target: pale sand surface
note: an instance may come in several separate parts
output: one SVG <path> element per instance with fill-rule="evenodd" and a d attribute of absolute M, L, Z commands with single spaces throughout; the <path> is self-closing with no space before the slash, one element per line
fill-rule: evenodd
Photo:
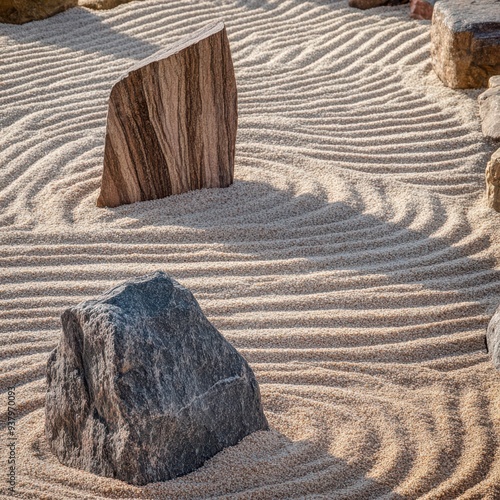
<path fill-rule="evenodd" d="M 346 7 L 346 1 L 145 0 L 100 13 L 77 8 L 47 20 L 19 26 L 1 25 L 0 68 L 1 332 L 1 416 L 5 420 L 7 385 L 16 384 L 18 409 L 17 494 L 24 498 L 70 499 L 97 498 L 442 498 L 500 499 L 500 376 L 493 370 L 484 348 L 485 327 L 500 298 L 499 216 L 484 208 L 483 173 L 492 146 L 481 138 L 474 92 L 456 92 L 444 88 L 432 73 L 428 56 L 429 23 L 407 20 L 407 7 L 359 11 Z M 62 466 L 49 452 L 44 439 L 44 365 L 60 334 L 59 316 L 65 307 L 95 295 L 128 278 L 163 269 L 193 291 L 210 320 L 249 361 L 259 381 L 271 432 L 258 432 L 216 456 L 196 472 L 172 481 L 139 488 Z M 95 207 L 100 181 L 109 86 L 132 64 L 217 17 L 227 22 L 239 89 L 239 123 L 235 183 L 228 189 L 202 191 L 113 209 Z M 6 488 L 5 429 L 1 429 L 1 488 Z"/>

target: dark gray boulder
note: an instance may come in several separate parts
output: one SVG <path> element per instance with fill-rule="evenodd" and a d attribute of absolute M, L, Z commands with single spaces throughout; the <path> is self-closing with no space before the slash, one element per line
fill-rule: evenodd
<path fill-rule="evenodd" d="M 46 420 L 45 429 L 50 448 L 63 464 L 138 485 L 167 480 L 194 470 L 225 447 L 232 446 L 254 431 L 269 429 L 262 409 L 259 388 L 253 373 L 244 359 L 205 317 L 192 293 L 160 271 L 121 284 L 94 300 L 89 300 L 67 310 L 62 315 L 63 332 L 58 347 L 51 353 L 47 368 Z"/>

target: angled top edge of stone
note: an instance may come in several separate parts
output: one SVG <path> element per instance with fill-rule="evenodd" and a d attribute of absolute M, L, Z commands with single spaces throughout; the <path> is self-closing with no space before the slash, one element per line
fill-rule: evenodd
<path fill-rule="evenodd" d="M 117 81 L 119 81 L 129 76 L 130 73 L 148 65 L 150 63 L 164 59 L 179 52 L 188 47 L 221 31 L 226 27 L 222 20 L 216 20 L 204 26 L 195 32 L 188 35 L 182 38 L 175 43 L 154 53 L 150 56 L 139 61 L 128 69 L 125 73 L 120 76 Z"/>
<path fill-rule="evenodd" d="M 494 31 L 499 30 L 498 36 L 500 36 L 500 0 L 439 0 L 435 5 L 434 9 L 444 17 L 444 21 L 448 26 L 452 27 L 454 32 L 467 31 L 472 31 L 475 27 Z"/>
<path fill-rule="evenodd" d="M 119 299 L 122 294 L 132 287 L 137 287 L 146 286 L 150 283 L 155 282 L 161 282 L 187 294 L 192 295 L 191 292 L 176 281 L 163 271 L 155 271 L 155 272 L 130 279 L 117 285 L 98 296 L 98 297 L 81 302 L 71 308 L 72 309 L 85 309 L 90 307 L 94 307 L 99 304 L 105 305 L 110 303 L 115 299 Z"/>

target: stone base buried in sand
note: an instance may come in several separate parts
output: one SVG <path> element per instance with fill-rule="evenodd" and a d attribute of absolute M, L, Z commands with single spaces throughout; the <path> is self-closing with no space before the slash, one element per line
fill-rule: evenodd
<path fill-rule="evenodd" d="M 114 207 L 124 204 L 156 199 L 197 189 L 228 187 L 233 181 L 237 118 L 237 92 L 231 53 L 224 23 L 215 22 L 186 37 L 171 47 L 158 52 L 134 66 L 112 88 L 109 100 L 102 181 L 100 194 L 96 204 L 100 207 Z"/>
<path fill-rule="evenodd" d="M 259 387 L 252 371 L 246 361 L 206 318 L 192 293 L 162 272 L 156 272 L 121 284 L 95 299 L 86 301 L 68 309 L 62 315 L 63 331 L 59 344 L 50 356 L 47 367 L 46 422 L 46 436 L 51 450 L 63 464 L 137 485 L 168 480 L 193 471 L 224 448 L 235 445 L 246 436 L 256 431 L 269 429 L 262 407 Z"/>
<path fill-rule="evenodd" d="M 434 70 L 444 84 L 452 88 L 479 88 L 487 86 L 489 77 L 500 73 L 500 2 L 496 0 L 440 0 L 435 4 L 431 33 L 431 57 Z"/>

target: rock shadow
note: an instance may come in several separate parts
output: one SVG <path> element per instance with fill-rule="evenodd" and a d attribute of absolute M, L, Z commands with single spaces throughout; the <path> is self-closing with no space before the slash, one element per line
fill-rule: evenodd
<path fill-rule="evenodd" d="M 337 500 L 370 499 L 401 500 L 408 498 L 397 493 L 393 490 L 407 473 L 411 463 L 403 467 L 386 480 L 379 480 L 368 477 L 369 470 L 376 457 L 366 457 L 361 465 L 354 465 L 325 451 L 324 446 L 309 439 L 295 440 L 290 439 L 275 429 L 268 431 L 261 431 L 248 436 L 236 446 L 227 448 L 205 463 L 203 467 L 189 474 L 166 483 L 158 483 L 143 488 L 144 495 L 158 494 L 164 498 L 176 498 L 183 499 L 200 498 L 210 492 L 210 498 L 248 498 L 333 498 Z M 227 470 L 227 464 L 231 464 L 231 469 Z"/>
<path fill-rule="evenodd" d="M 20 25 L 6 24 L 0 24 L 0 34 L 20 44 L 29 44 L 36 43 L 46 46 L 52 46 L 56 48 L 66 48 L 77 52 L 89 54 L 101 54 L 118 58 L 129 58 L 139 60 L 147 57 L 162 48 L 161 47 L 113 29 L 113 25 L 89 9 L 81 7 L 75 7 L 40 21 L 34 21 Z M 67 16 L 71 16 L 72 21 L 68 22 Z M 72 33 L 67 33 L 69 28 Z"/>
<path fill-rule="evenodd" d="M 138 229 L 148 226 L 160 227 L 170 226 L 194 228 L 197 232 L 188 232 L 183 238 L 182 243 L 221 244 L 228 255 L 245 254 L 259 260 L 302 260 L 301 272 L 311 272 L 329 270 L 355 270 L 361 273 L 383 273 L 392 284 L 419 284 L 428 288 L 444 290 L 463 290 L 465 281 L 469 287 L 495 284 L 496 291 L 500 296 L 500 271 L 495 270 L 494 257 L 470 257 L 485 252 L 491 245 L 488 235 L 471 236 L 473 231 L 465 218 L 451 217 L 450 208 L 445 206 L 438 197 L 429 194 L 429 200 L 421 206 L 413 200 L 408 200 L 404 209 L 394 206 L 402 200 L 381 199 L 377 212 L 387 214 L 387 218 L 370 214 L 361 197 L 354 186 L 352 203 L 328 201 L 327 194 L 318 188 L 314 193 L 296 194 L 294 186 L 279 189 L 266 182 L 236 180 L 232 186 L 222 189 L 205 189 L 152 201 L 136 203 L 106 210 L 102 220 L 125 222 L 128 229 Z M 490 287 L 477 289 L 477 298 L 492 291 Z M 420 231 L 410 228 L 416 224 L 426 227 Z"/>

